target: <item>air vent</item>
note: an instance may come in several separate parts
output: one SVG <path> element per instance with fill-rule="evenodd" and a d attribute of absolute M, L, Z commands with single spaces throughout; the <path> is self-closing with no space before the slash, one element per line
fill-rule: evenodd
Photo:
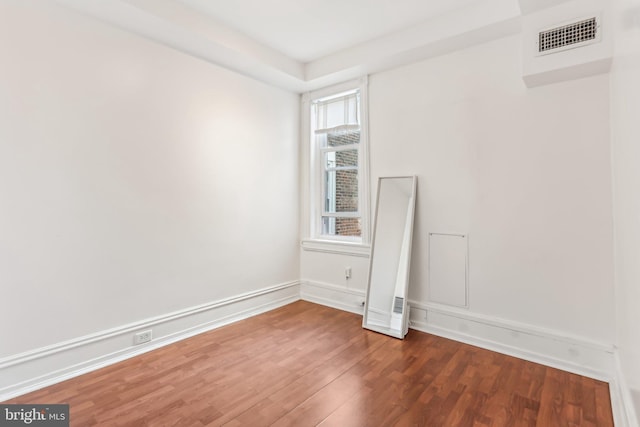
<path fill-rule="evenodd" d="M 538 55 L 543 55 L 558 52 L 564 50 L 578 47 L 597 42 L 600 38 L 598 20 L 597 16 L 538 32 L 538 37 L 537 50 Z"/>
<path fill-rule="evenodd" d="M 395 296 L 394 301 L 393 313 L 400 314 L 404 313 L 403 312 L 404 302 L 404 298 L 400 297 L 396 297 Z"/>

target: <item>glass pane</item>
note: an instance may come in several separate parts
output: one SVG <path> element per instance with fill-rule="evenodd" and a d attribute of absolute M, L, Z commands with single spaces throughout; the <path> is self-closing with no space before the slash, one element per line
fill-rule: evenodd
<path fill-rule="evenodd" d="M 336 147 L 351 144 L 356 144 L 360 142 L 360 130 L 349 130 L 347 131 L 341 131 L 333 132 L 326 134 L 326 140 L 322 142 L 327 145 L 321 145 L 321 146 Z"/>
<path fill-rule="evenodd" d="M 319 101 L 316 105 L 316 129 L 325 129 L 347 124 L 359 124 L 359 96 L 356 92 L 352 94 L 335 98 L 327 101 Z"/>
<path fill-rule="evenodd" d="M 336 236 L 348 236 L 361 237 L 361 218 L 346 218 L 324 217 L 322 219 L 322 234 Z"/>
<path fill-rule="evenodd" d="M 348 212 L 358 212 L 358 170 L 338 170 L 336 171 L 325 171 L 325 212 L 331 213 Z"/>
<path fill-rule="evenodd" d="M 346 150 L 342 151 L 334 152 L 329 152 L 325 153 L 325 168 L 354 167 L 358 167 L 358 150 Z"/>

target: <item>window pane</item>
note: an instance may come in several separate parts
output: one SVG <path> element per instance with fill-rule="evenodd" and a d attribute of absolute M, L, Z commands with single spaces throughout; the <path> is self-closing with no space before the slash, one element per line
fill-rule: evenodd
<path fill-rule="evenodd" d="M 346 218 L 324 217 L 322 219 L 322 234 L 336 236 L 352 236 L 357 237 L 361 236 L 361 218 Z"/>
<path fill-rule="evenodd" d="M 335 147 L 352 144 L 356 144 L 360 142 L 360 130 L 347 130 L 343 131 L 338 131 L 329 133 L 326 135 L 326 139 L 322 141 L 325 145 L 320 145 L 322 146 Z"/>
<path fill-rule="evenodd" d="M 331 213 L 346 212 L 358 212 L 358 170 L 325 171 L 325 212 Z"/>
<path fill-rule="evenodd" d="M 325 129 L 347 124 L 358 124 L 360 120 L 358 108 L 359 104 L 359 96 L 356 92 L 351 94 L 324 101 L 320 101 L 316 103 L 316 129 Z"/>
<path fill-rule="evenodd" d="M 325 168 L 327 169 L 331 168 L 352 167 L 358 167 L 358 150 L 345 150 L 343 151 L 333 152 L 329 152 L 325 153 Z"/>

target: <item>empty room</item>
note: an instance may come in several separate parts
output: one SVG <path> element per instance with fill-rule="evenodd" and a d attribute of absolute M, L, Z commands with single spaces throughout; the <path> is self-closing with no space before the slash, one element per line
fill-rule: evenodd
<path fill-rule="evenodd" d="M 556 426 L 639 427 L 640 403 L 640 0 L 341 0 L 0 0 L 0 426 Z"/>

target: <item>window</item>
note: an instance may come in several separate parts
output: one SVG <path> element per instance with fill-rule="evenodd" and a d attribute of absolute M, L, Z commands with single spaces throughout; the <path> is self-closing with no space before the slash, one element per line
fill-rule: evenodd
<path fill-rule="evenodd" d="M 361 243 L 368 241 L 366 217 L 363 213 L 367 206 L 365 194 L 367 181 L 365 163 L 366 130 L 364 124 L 363 88 L 359 86 L 352 89 L 309 99 L 310 110 L 311 198 L 311 234 L 314 239 Z"/>

